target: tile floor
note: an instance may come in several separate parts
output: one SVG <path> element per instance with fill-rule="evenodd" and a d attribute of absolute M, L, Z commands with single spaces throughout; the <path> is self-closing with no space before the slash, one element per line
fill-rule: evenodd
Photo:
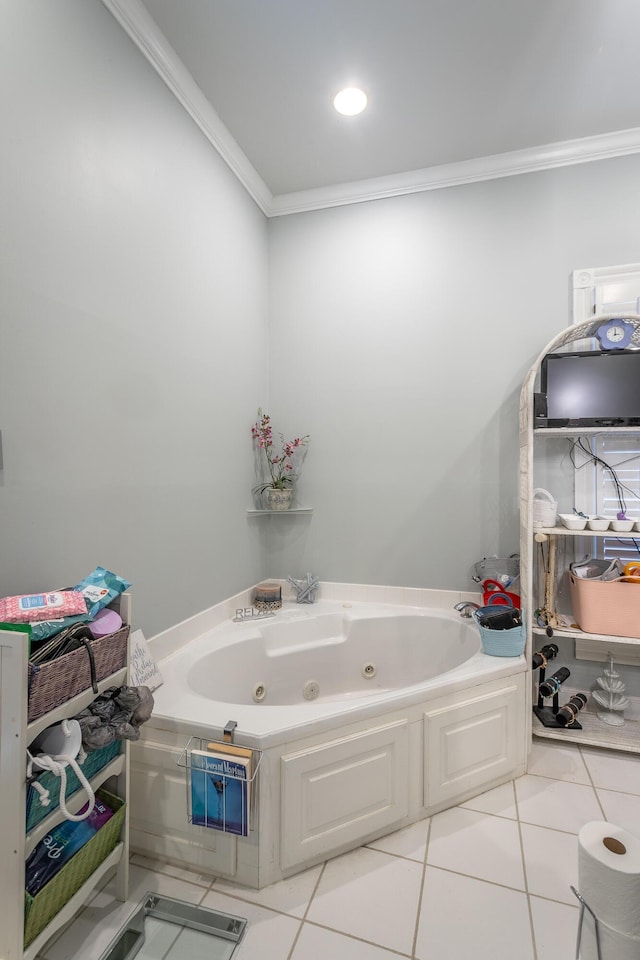
<path fill-rule="evenodd" d="M 65 933 L 43 951 L 38 960 L 96 960 L 135 905 L 150 890 L 247 918 L 250 925 L 232 960 L 315 960 L 330 956 L 345 960 L 389 960 L 400 957 L 418 960 L 572 960 L 575 956 L 578 907 L 569 885 L 577 885 L 577 835 L 584 822 L 605 819 L 640 835 L 640 757 L 535 738 L 528 773 L 513 783 L 506 784 L 461 805 L 259 891 L 132 856 L 130 900 L 124 905 L 113 900 L 108 887 L 96 894 Z M 139 960 L 227 960 L 230 947 L 181 937 L 147 920 L 148 937 Z"/>

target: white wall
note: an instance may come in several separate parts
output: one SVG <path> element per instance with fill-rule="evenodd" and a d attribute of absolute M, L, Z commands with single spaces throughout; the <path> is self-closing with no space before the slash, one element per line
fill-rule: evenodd
<path fill-rule="evenodd" d="M 149 635 L 243 588 L 266 574 L 260 530 L 246 518 L 253 468 L 249 426 L 266 393 L 267 237 L 265 219 L 182 108 L 98 0 L 0 1 L 0 115 L 3 121 L 0 160 L 0 422 L 5 468 L 0 473 L 0 595 L 72 585 L 99 563 L 133 581 L 135 622 Z"/>
<path fill-rule="evenodd" d="M 324 580 L 468 589 L 470 567 L 483 556 L 518 551 L 518 404 L 521 381 L 541 348 L 570 320 L 570 272 L 579 267 L 624 263 L 640 260 L 639 206 L 640 157 L 629 157 L 271 220 L 270 224 L 270 390 L 272 413 L 285 432 L 312 434 L 300 492 L 301 499 L 314 507 L 314 517 L 273 521 L 271 575 L 301 574 L 310 569 Z"/>
<path fill-rule="evenodd" d="M 328 580 L 466 588 L 470 565 L 482 555 L 517 551 L 517 404 L 521 380 L 540 347 L 568 322 L 570 271 L 576 267 L 637 261 L 640 158 L 631 157 L 272 220 L 270 227 L 209 144 L 98 0 L 56 0 L 56 4 L 0 0 L 0 70 L 3 149 L 0 154 L 0 418 L 6 467 L 0 474 L 0 595 L 74 583 L 99 562 L 134 582 L 135 621 L 148 635 L 264 577 L 313 572 Z M 312 517 L 245 518 L 254 469 L 248 427 L 262 403 L 286 435 L 312 433 L 300 494 L 315 510 Z M 270 288 L 269 391 L 267 395 L 267 292 Z"/>

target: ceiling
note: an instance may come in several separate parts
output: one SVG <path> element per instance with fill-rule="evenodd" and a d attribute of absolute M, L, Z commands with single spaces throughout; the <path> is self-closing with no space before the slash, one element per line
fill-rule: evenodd
<path fill-rule="evenodd" d="M 547 145 L 640 129 L 640 91 L 637 72 L 637 45 L 640 32 L 640 4 L 635 0 L 178 0 L 141 0 L 167 45 L 187 70 L 250 166 L 274 197 L 319 189 L 330 193 L 337 185 L 402 175 L 407 183 L 412 172 L 432 169 L 520 151 L 538 152 Z M 332 107 L 332 97 L 341 87 L 359 85 L 369 94 L 369 108 L 357 117 L 341 117 Z"/>

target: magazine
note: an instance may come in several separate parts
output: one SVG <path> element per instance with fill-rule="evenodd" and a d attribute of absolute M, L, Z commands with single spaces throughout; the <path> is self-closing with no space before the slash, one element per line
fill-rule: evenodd
<path fill-rule="evenodd" d="M 248 836 L 249 827 L 250 785 L 248 771 L 250 761 L 246 758 L 229 754 L 200 750 L 191 750 L 191 809 L 192 823 L 241 836 Z"/>

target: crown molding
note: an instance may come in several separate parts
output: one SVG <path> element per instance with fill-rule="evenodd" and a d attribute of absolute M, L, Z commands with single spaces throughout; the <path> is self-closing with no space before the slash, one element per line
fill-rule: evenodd
<path fill-rule="evenodd" d="M 271 192 L 224 124 L 140 0 L 100 0 L 107 10 L 111 13 L 205 135 L 263 212 L 269 215 L 272 198 Z"/>
<path fill-rule="evenodd" d="M 457 162 L 361 181 L 357 181 L 274 196 L 270 208 L 271 217 L 311 211 L 324 208 L 422 192 L 476 182 L 513 176 L 582 163 L 612 158 L 640 152 L 640 127 L 626 130 Z"/>
<path fill-rule="evenodd" d="M 415 170 L 397 174 L 283 194 L 274 196 L 237 143 L 140 0 L 101 0 L 202 131 L 266 216 L 274 217 L 427 191 L 617 157 L 640 152 L 640 127 Z"/>

